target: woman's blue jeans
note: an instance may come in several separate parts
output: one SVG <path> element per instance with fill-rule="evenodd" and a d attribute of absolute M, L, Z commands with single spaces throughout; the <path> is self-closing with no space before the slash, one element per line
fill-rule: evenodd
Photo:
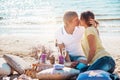
<path fill-rule="evenodd" d="M 82 72 L 92 70 L 103 70 L 110 73 L 110 76 L 112 80 L 120 80 L 119 76 L 116 74 L 111 74 L 114 72 L 115 66 L 115 62 L 112 57 L 108 56 L 103 56 L 105 57 L 102 57 L 98 59 L 93 63 L 90 65 L 85 67 L 80 70 Z"/>
<path fill-rule="evenodd" d="M 102 57 L 97 60 L 92 64 L 88 67 L 87 71 L 90 70 L 102 70 L 106 71 L 110 73 L 114 73 L 113 72 L 115 68 L 115 62 L 112 57 L 108 56 L 103 56 L 105 57 Z"/>

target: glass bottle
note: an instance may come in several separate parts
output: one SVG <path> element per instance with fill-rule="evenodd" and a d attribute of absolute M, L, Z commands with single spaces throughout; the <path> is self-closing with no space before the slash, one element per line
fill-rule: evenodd
<path fill-rule="evenodd" d="M 47 56 L 45 50 L 43 50 L 41 54 L 39 59 L 40 61 L 40 63 L 46 63 L 47 59 Z"/>
<path fill-rule="evenodd" d="M 65 58 L 67 54 L 67 52 L 65 48 L 64 47 L 62 50 L 62 54 Z"/>
<path fill-rule="evenodd" d="M 64 60 L 65 60 L 63 55 L 64 51 L 63 49 L 62 51 L 62 55 L 59 50 L 59 54 L 60 52 L 59 59 L 59 64 L 64 64 Z"/>
<path fill-rule="evenodd" d="M 47 54 L 43 53 L 41 55 L 41 63 L 46 63 L 46 55 Z"/>

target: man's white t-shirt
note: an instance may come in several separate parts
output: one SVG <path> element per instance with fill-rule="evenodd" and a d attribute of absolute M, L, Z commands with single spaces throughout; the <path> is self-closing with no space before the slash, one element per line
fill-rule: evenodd
<path fill-rule="evenodd" d="M 68 34 L 66 31 L 64 27 L 62 27 L 57 31 L 56 35 L 57 43 L 60 44 L 64 43 L 66 49 L 70 55 L 75 56 L 84 56 L 84 54 L 82 50 L 81 43 L 81 39 L 83 35 L 84 31 L 84 27 L 75 27 L 75 29 L 73 33 L 74 34 Z"/>

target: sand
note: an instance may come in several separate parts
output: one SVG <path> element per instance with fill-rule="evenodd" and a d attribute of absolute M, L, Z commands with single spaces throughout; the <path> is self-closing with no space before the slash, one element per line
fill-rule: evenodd
<path fill-rule="evenodd" d="M 26 60 L 30 61 L 34 61 L 33 57 L 32 59 L 30 53 L 32 52 L 32 48 L 40 45 L 41 44 L 48 46 L 49 48 L 53 48 L 53 50 L 54 52 L 56 48 L 55 48 L 54 44 L 55 40 L 54 42 L 54 37 L 46 36 L 42 36 L 42 37 L 39 35 L 0 35 L 0 56 L 2 57 L 3 54 L 12 54 L 17 55 L 22 57 Z M 107 51 L 112 55 L 116 62 L 116 67 L 115 71 L 119 73 L 120 76 L 120 37 L 116 37 L 104 36 L 105 37 L 101 37 L 104 48 L 105 46 L 106 51 Z"/>

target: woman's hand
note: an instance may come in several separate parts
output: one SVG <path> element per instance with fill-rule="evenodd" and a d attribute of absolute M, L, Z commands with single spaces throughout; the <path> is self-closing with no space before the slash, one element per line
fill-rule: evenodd
<path fill-rule="evenodd" d="M 96 29 L 99 23 L 97 22 L 99 21 L 93 20 L 95 19 L 90 19 L 89 23 L 90 21 L 90 25 L 91 23 Z"/>

